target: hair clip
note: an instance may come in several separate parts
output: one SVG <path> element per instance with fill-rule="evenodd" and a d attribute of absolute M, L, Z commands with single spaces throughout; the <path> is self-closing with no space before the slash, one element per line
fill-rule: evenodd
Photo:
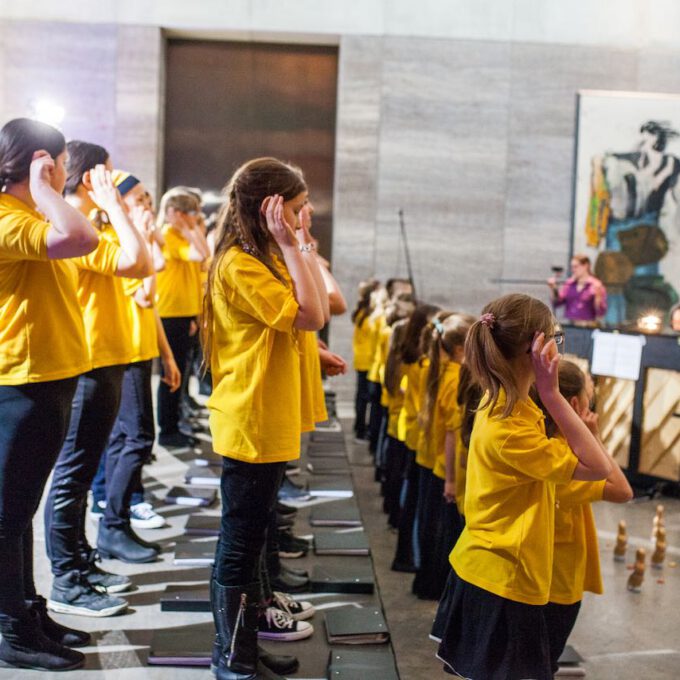
<path fill-rule="evenodd" d="M 240 239 L 239 238 L 238 243 L 241 248 L 246 254 L 253 255 L 255 251 L 255 248 L 251 245 L 247 243 Z"/>
<path fill-rule="evenodd" d="M 487 326 L 491 330 L 493 329 L 496 321 L 496 318 L 493 313 L 488 312 L 481 315 L 480 320 L 481 324 Z"/>
<path fill-rule="evenodd" d="M 441 321 L 440 320 L 435 318 L 432 323 L 437 333 L 442 337 L 445 331 L 444 327 Z"/>

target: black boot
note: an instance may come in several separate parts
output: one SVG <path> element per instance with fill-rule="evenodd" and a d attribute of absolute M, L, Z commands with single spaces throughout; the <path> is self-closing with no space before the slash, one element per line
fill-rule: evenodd
<path fill-rule="evenodd" d="M 85 656 L 81 653 L 63 646 L 49 639 L 40 629 L 36 620 L 26 609 L 22 614 L 16 616 L 0 615 L 0 631 L 2 635 L 0 643 L 0 667 L 6 667 L 34 669 L 38 670 L 59 671 L 75 670 L 83 666 L 85 662 Z"/>
<path fill-rule="evenodd" d="M 42 596 L 37 596 L 34 600 L 27 602 L 27 607 L 34 617 L 44 635 L 53 641 L 66 647 L 79 647 L 88 645 L 91 640 L 90 634 L 86 632 L 68 628 L 56 622 L 49 617 L 46 600 Z"/>
<path fill-rule="evenodd" d="M 278 676 L 272 676 L 263 665 L 258 664 L 257 624 L 260 589 L 259 584 L 252 584 L 247 587 L 227 587 L 219 585 L 216 580 L 211 579 L 211 604 L 217 635 L 215 644 L 219 653 L 216 666 L 216 680 L 261 680 L 268 678 L 284 680 Z"/>
<path fill-rule="evenodd" d="M 129 563 L 147 563 L 155 561 L 158 557 L 158 553 L 155 549 L 146 547 L 140 544 L 130 535 L 131 531 L 126 528 L 110 528 L 105 526 L 102 519 L 99 526 L 97 545 L 97 549 L 102 558 L 117 559 Z"/>
<path fill-rule="evenodd" d="M 134 530 L 130 527 L 127 532 L 130 537 L 141 546 L 146 548 L 155 550 L 158 555 L 162 551 L 162 547 L 159 543 L 153 542 L 149 542 L 140 537 Z"/>

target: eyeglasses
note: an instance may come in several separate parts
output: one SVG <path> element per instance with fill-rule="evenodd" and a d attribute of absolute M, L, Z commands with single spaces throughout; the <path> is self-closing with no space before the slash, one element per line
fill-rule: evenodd
<path fill-rule="evenodd" d="M 547 344 L 550 340 L 554 340 L 559 349 L 564 349 L 565 339 L 565 334 L 563 331 L 559 330 L 554 333 L 554 335 L 550 337 L 546 336 L 545 341 Z M 530 340 L 530 344 L 526 354 L 531 354 L 534 339 L 533 336 Z"/>

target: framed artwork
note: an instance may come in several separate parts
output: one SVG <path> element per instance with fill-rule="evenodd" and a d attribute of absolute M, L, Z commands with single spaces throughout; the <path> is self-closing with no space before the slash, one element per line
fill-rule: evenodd
<path fill-rule="evenodd" d="M 576 166 L 574 189 L 572 236 L 572 253 L 588 254 L 594 264 L 594 273 L 607 286 L 608 298 L 607 324 L 615 325 L 630 323 L 649 312 L 665 316 L 677 301 L 680 290 L 680 95 L 628 92 L 584 90 L 577 95 Z"/>

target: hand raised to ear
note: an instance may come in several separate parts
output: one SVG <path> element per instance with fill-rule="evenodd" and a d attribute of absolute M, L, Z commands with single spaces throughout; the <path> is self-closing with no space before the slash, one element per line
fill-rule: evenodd
<path fill-rule="evenodd" d="M 534 338 L 532 345 L 531 359 L 535 375 L 535 384 L 540 397 L 544 398 L 559 392 L 558 375 L 558 367 L 560 359 L 556 343 L 554 339 L 545 342 L 545 333 L 537 333 Z"/>
<path fill-rule="evenodd" d="M 284 198 L 278 194 L 273 196 L 268 197 L 263 201 L 262 208 L 264 208 L 267 227 L 272 236 L 279 247 L 284 248 L 297 245 L 297 243 L 294 231 L 284 218 L 283 209 Z"/>

